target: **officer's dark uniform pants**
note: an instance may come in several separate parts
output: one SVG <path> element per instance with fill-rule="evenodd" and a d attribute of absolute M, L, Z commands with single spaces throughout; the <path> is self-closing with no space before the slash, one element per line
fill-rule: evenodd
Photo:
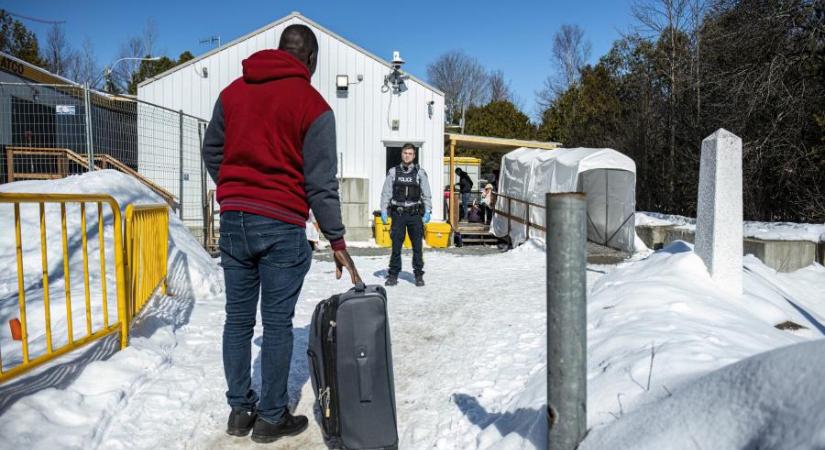
<path fill-rule="evenodd" d="M 424 275 L 423 266 L 424 268 L 422 240 L 424 231 L 423 221 L 421 215 L 416 212 L 402 212 L 392 211 L 392 220 L 390 233 L 392 242 L 392 250 L 389 271 L 390 275 L 398 275 L 401 271 L 402 267 L 401 258 L 401 252 L 405 236 L 408 232 L 412 244 L 413 252 L 413 261 L 412 263 L 415 275 Z"/>

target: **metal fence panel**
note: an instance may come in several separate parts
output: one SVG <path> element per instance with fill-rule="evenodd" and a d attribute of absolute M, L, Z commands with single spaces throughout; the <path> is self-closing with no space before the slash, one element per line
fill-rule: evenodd
<path fill-rule="evenodd" d="M 206 193 L 215 186 L 202 167 L 200 150 L 207 122 L 199 118 L 129 97 L 110 95 L 76 86 L 21 83 L 0 83 L 0 183 L 30 179 L 52 179 L 82 173 L 91 169 L 115 169 L 136 177 L 170 204 L 189 229 L 200 239 L 204 236 Z"/>

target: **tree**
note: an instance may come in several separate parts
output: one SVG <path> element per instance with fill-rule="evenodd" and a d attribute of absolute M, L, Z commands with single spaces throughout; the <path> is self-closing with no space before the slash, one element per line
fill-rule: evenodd
<path fill-rule="evenodd" d="M 88 83 L 91 87 L 95 88 L 99 87 L 101 79 L 101 70 L 97 62 L 92 42 L 88 37 L 86 37 L 81 48 L 70 61 L 66 71 L 66 77 L 80 84 Z"/>
<path fill-rule="evenodd" d="M 529 117 L 520 111 L 512 102 L 505 100 L 493 101 L 484 106 L 470 107 L 466 113 L 466 126 L 465 133 L 474 135 L 522 139 L 533 139 L 535 132 L 535 128 L 530 122 Z M 498 168 L 501 158 L 505 152 L 489 152 L 473 150 L 465 150 L 462 156 L 472 156 L 482 159 L 482 172 L 489 172 Z"/>
<path fill-rule="evenodd" d="M 191 52 L 185 51 L 180 54 L 177 61 L 164 56 L 155 61 L 147 60 L 140 61 L 139 69 L 132 76 L 127 87 L 129 95 L 137 95 L 137 88 L 140 83 L 147 79 L 151 78 L 194 58 Z"/>
<path fill-rule="evenodd" d="M 537 93 L 539 107 L 542 111 L 548 108 L 556 96 L 560 94 L 566 90 L 579 79 L 580 73 L 590 56 L 591 44 L 584 36 L 584 30 L 577 25 L 564 24 L 554 36 L 551 61 L 557 69 L 556 73 L 549 76 L 545 79 L 543 89 Z"/>
<path fill-rule="evenodd" d="M 684 47 L 677 40 L 683 39 L 686 27 L 690 19 L 689 0 L 637 0 L 632 6 L 633 16 L 642 24 L 641 29 L 654 34 L 659 37 L 659 45 L 667 72 L 669 108 L 668 112 L 669 148 L 669 165 L 667 173 L 674 176 L 676 172 L 676 109 L 677 97 L 682 89 L 680 72 L 687 61 L 684 53 L 679 51 Z M 671 176 L 668 186 L 669 194 L 673 196 L 675 189 L 675 179 Z"/>
<path fill-rule="evenodd" d="M 0 9 L 0 51 L 4 52 L 30 63 L 42 67 L 46 66 L 41 56 L 37 39 L 35 33 L 29 30 L 19 21 L 14 19 L 6 10 Z"/>
<path fill-rule="evenodd" d="M 70 46 L 63 29 L 59 24 L 53 24 L 47 34 L 45 44 L 45 62 L 47 70 L 58 75 L 66 76 L 72 64 L 75 64 L 75 60 L 77 56 Z"/>
<path fill-rule="evenodd" d="M 637 209 L 694 216 L 695 212 L 701 140 L 722 126 L 743 138 L 744 216 L 751 220 L 825 222 L 825 81 L 825 2 L 801 0 L 710 0 L 706 9 L 701 1 L 686 0 L 682 2 L 659 0 L 645 3 L 646 9 L 637 10 L 637 21 L 648 34 L 630 34 L 617 41 L 595 67 L 582 69 L 580 80 L 558 95 L 543 115 L 537 138 L 562 141 L 567 146 L 613 147 L 629 156 L 637 163 Z"/>
<path fill-rule="evenodd" d="M 496 70 L 489 75 L 490 102 L 495 102 L 506 101 L 514 103 L 513 95 L 511 91 L 510 84 L 504 78 L 503 72 L 500 70 Z"/>
<path fill-rule="evenodd" d="M 448 124 L 463 125 L 466 109 L 472 106 L 485 104 L 489 94 L 489 84 L 488 75 L 486 71 L 476 58 L 469 56 L 457 49 L 443 54 L 427 66 L 428 79 L 435 87 L 445 93 L 445 99 L 447 107 L 445 118 Z"/>
<path fill-rule="evenodd" d="M 582 70 L 580 82 L 571 86 L 556 98 L 551 106 L 543 115 L 543 119 L 538 131 L 538 139 L 560 141 L 567 147 L 610 147 L 620 130 L 621 104 L 618 94 L 617 84 L 604 64 L 599 64 L 594 67 L 585 66 Z"/>
<path fill-rule="evenodd" d="M 132 92 L 131 82 L 136 73 L 142 68 L 142 61 L 137 58 L 154 57 L 155 45 L 158 38 L 158 33 L 156 24 L 153 18 L 148 18 L 140 35 L 133 36 L 121 44 L 117 59 L 124 59 L 112 68 L 111 78 L 114 85 L 119 87 L 118 89 L 125 90 L 134 95 L 137 92 Z"/>

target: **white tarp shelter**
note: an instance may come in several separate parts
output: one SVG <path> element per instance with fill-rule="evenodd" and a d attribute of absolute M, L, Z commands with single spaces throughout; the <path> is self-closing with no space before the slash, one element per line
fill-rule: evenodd
<path fill-rule="evenodd" d="M 576 148 L 547 150 L 530 148 L 520 148 L 507 153 L 502 159 L 499 187 L 499 193 L 514 200 L 508 205 L 510 201 L 504 197 L 499 197 L 496 202 L 496 209 L 503 212 L 510 211 L 511 217 L 522 218 L 528 213 L 526 204 L 516 200 L 523 200 L 542 207 L 531 206 L 529 210 L 529 222 L 533 225 L 545 226 L 545 193 L 572 192 L 583 192 L 587 194 L 587 217 L 588 239 L 596 243 L 632 253 L 634 248 L 635 228 L 634 220 L 636 167 L 634 161 L 625 155 L 613 149 Z M 527 228 L 525 224 L 495 213 L 491 225 L 491 231 L 498 237 L 509 236 L 514 247 L 527 239 Z M 531 226 L 528 236 L 543 238 L 545 233 Z"/>

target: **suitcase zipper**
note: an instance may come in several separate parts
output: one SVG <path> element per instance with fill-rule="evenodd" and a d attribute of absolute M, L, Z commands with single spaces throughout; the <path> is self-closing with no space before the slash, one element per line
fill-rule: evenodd
<path fill-rule="evenodd" d="M 325 362 L 325 371 L 327 371 L 327 380 L 329 380 L 329 384 L 326 388 L 326 393 L 322 406 L 324 416 L 328 425 L 328 434 L 331 436 L 339 436 L 339 413 L 337 393 L 337 366 L 336 323 L 338 303 L 337 300 L 328 310 L 326 319 L 330 326 L 328 331 L 326 340 L 327 350 L 325 353 L 330 360 Z"/>

